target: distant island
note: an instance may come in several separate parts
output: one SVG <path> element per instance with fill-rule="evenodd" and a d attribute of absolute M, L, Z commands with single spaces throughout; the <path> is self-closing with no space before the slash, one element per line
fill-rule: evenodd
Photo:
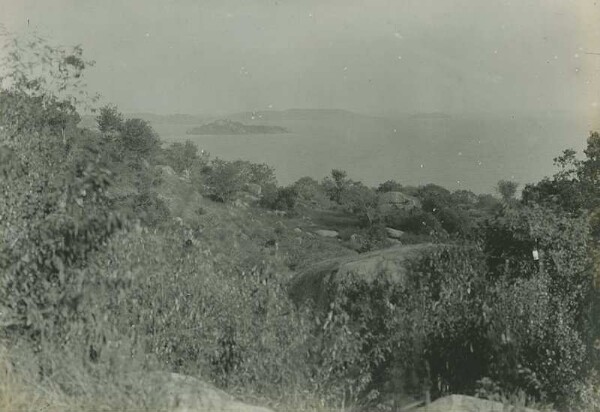
<path fill-rule="evenodd" d="M 207 124 L 187 130 L 187 135 L 234 135 L 257 134 L 273 134 L 290 133 L 287 129 L 279 126 L 261 125 L 247 125 L 242 123 L 224 119 L 225 120 L 217 120 Z"/>

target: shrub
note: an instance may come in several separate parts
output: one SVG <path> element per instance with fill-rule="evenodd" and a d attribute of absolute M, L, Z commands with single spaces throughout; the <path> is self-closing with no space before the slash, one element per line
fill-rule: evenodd
<path fill-rule="evenodd" d="M 276 188 L 274 185 L 269 185 L 264 188 L 260 202 L 261 206 L 274 210 L 293 211 L 296 207 L 298 199 L 298 192 L 294 186 Z"/>
<path fill-rule="evenodd" d="M 106 259 L 112 262 L 110 267 L 119 272 L 130 270 L 132 258 L 140 262 L 134 272 L 134 283 L 118 306 L 112 308 L 118 315 L 118 326 L 123 333 L 135 325 L 135 334 L 149 352 L 155 354 L 170 370 L 190 374 L 200 374 L 226 387 L 235 388 L 254 388 L 256 393 L 282 395 L 285 389 L 297 385 L 310 386 L 305 354 L 308 335 L 308 318 L 294 308 L 288 298 L 280 278 L 268 261 L 246 268 L 238 274 L 221 267 L 210 251 L 184 247 L 185 241 L 182 228 L 174 227 L 161 235 L 146 234 L 134 242 L 120 243 Z"/>
<path fill-rule="evenodd" d="M 234 200 L 239 192 L 243 190 L 246 184 L 250 183 L 262 185 L 260 187 L 276 186 L 276 182 L 273 169 L 266 165 L 262 164 L 257 164 L 245 161 L 238 160 L 231 162 L 219 159 L 215 159 L 206 171 L 208 175 L 206 181 L 209 193 L 214 199 L 223 202 Z"/>
<path fill-rule="evenodd" d="M 96 119 L 98 125 L 98 129 L 105 134 L 115 134 L 122 130 L 124 124 L 123 116 L 118 110 L 116 106 L 112 105 L 106 105 L 100 109 L 100 112 Z"/>
<path fill-rule="evenodd" d="M 339 204 L 343 192 L 352 184 L 351 180 L 347 178 L 347 172 L 337 169 L 333 169 L 331 172 L 331 177 L 327 177 L 323 179 L 322 186 L 324 190 L 331 200 Z"/>
<path fill-rule="evenodd" d="M 104 242 L 123 225 L 120 216 L 111 209 L 106 190 L 110 182 L 110 173 L 93 164 L 79 165 L 66 161 L 63 153 L 49 140 L 46 152 L 41 153 L 28 150 L 21 152 L 21 146 L 16 146 L 12 173 L 0 178 L 4 193 L 0 208 L 3 241 L 0 245 L 0 258 L 2 290 L 0 301 L 4 304 L 3 313 L 6 323 L 33 338 L 52 335 L 65 339 L 69 325 L 90 314 L 81 311 L 84 293 L 89 282 L 95 282 L 93 274 L 88 272 L 87 263 L 89 254 L 102 247 Z"/>
<path fill-rule="evenodd" d="M 167 162 L 173 169 L 173 170 L 179 174 L 185 171 L 190 172 L 199 159 L 197 146 L 189 140 L 182 144 L 178 142 L 172 144 L 165 150 L 166 154 Z"/>
<path fill-rule="evenodd" d="M 237 195 L 244 187 L 248 180 L 247 176 L 244 174 L 244 170 L 234 163 L 225 161 L 217 158 L 212 161 L 210 166 L 210 170 L 207 177 L 206 182 L 209 194 L 216 200 L 223 202 L 231 201 L 235 199 Z"/>
<path fill-rule="evenodd" d="M 120 128 L 120 132 L 117 138 L 123 147 L 132 154 L 139 157 L 145 157 L 156 153 L 156 152 L 160 147 L 160 141 L 157 135 L 147 121 L 135 118 L 125 120 Z"/>
<path fill-rule="evenodd" d="M 340 193 L 338 201 L 345 210 L 357 216 L 368 226 L 373 226 L 379 219 L 379 214 L 377 208 L 378 198 L 374 190 L 359 183 L 354 183 Z"/>
<path fill-rule="evenodd" d="M 298 180 L 292 185 L 298 193 L 301 198 L 305 200 L 311 200 L 322 190 L 318 182 L 314 179 L 310 177 L 303 177 Z"/>
<path fill-rule="evenodd" d="M 412 211 L 406 214 L 401 214 L 393 220 L 393 226 L 401 230 L 407 231 L 416 234 L 429 235 L 435 233 L 443 234 L 444 232 L 443 227 L 434 215 L 430 213 L 422 211 Z"/>
<path fill-rule="evenodd" d="M 380 184 L 377 189 L 377 192 L 383 193 L 388 192 L 398 192 L 402 191 L 403 187 L 401 184 L 393 180 L 389 180 L 385 182 Z"/>

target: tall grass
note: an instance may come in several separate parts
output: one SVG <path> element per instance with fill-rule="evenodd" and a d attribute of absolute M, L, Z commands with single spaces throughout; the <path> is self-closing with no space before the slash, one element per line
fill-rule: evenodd
<path fill-rule="evenodd" d="M 165 398 L 159 388 L 153 388 L 145 377 L 147 374 L 133 369 L 133 373 L 109 373 L 101 368 L 95 368 L 85 364 L 79 357 L 56 348 L 39 353 L 33 353 L 28 347 L 19 344 L 11 346 L 0 345 L 0 411 L 38 411 L 42 412 L 97 411 L 166 411 Z M 40 377 L 41 364 L 53 371 L 46 376 Z M 127 362 L 123 369 L 133 366 L 131 362 Z"/>

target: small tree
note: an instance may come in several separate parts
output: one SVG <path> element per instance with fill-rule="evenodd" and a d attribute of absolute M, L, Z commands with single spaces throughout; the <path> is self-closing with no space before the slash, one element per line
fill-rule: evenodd
<path fill-rule="evenodd" d="M 103 133 L 107 134 L 110 133 L 118 133 L 123 127 L 124 120 L 122 114 L 118 110 L 116 106 L 112 105 L 106 105 L 100 109 L 100 113 L 96 118 L 99 130 Z"/>
<path fill-rule="evenodd" d="M 277 183 L 275 172 L 273 168 L 266 164 L 261 164 L 255 163 L 247 162 L 246 161 L 249 175 L 249 183 L 257 184 L 262 186 L 272 184 L 276 185 Z"/>
<path fill-rule="evenodd" d="M 496 187 L 497 192 L 501 195 L 502 199 L 506 202 L 513 200 L 516 194 L 519 185 L 517 182 L 505 180 L 500 180 L 497 184 L 497 189 Z"/>
<path fill-rule="evenodd" d="M 403 187 L 402 185 L 394 180 L 388 180 L 387 182 L 381 183 L 377 189 L 377 191 L 383 193 L 387 192 L 391 192 L 402 191 Z"/>
<path fill-rule="evenodd" d="M 298 192 L 294 186 L 282 187 L 277 188 L 276 186 L 272 185 L 266 186 L 261 199 L 260 204 L 265 207 L 275 210 L 293 211 L 296 207 L 299 195 Z"/>
<path fill-rule="evenodd" d="M 330 199 L 340 204 L 341 197 L 343 192 L 352 184 L 351 180 L 347 178 L 347 172 L 337 169 L 333 169 L 331 172 L 331 177 L 326 177 L 323 181 L 323 186 Z"/>
<path fill-rule="evenodd" d="M 198 159 L 198 147 L 192 142 L 188 140 L 184 143 L 177 142 L 172 144 L 166 149 L 166 153 L 169 164 L 177 173 L 181 173 L 186 170 L 191 171 L 195 163 Z"/>
<path fill-rule="evenodd" d="M 376 222 L 378 198 L 374 190 L 360 183 L 355 183 L 341 192 L 339 202 L 346 210 L 358 216 L 362 220 L 368 223 L 368 226 L 372 226 Z"/>
<path fill-rule="evenodd" d="M 299 179 L 293 184 L 300 197 L 306 200 L 312 200 L 321 189 L 318 182 L 314 179 L 310 177 L 306 176 Z"/>
<path fill-rule="evenodd" d="M 118 139 L 121 143 L 129 152 L 138 156 L 147 156 L 155 152 L 160 146 L 160 141 L 157 135 L 147 121 L 135 118 L 133 119 L 127 119 L 122 125 Z"/>
<path fill-rule="evenodd" d="M 240 168 L 240 165 L 235 163 L 216 158 L 211 162 L 211 168 L 206 181 L 209 194 L 216 200 L 223 202 L 232 201 L 248 182 L 248 177 L 243 168 Z"/>

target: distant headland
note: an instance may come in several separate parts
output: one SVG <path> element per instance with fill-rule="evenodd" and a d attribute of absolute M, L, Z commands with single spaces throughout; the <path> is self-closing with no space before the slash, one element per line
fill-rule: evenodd
<path fill-rule="evenodd" d="M 186 134 L 191 135 L 235 135 L 258 134 L 273 134 L 290 133 L 285 127 L 267 125 L 249 125 L 225 119 L 222 119 L 187 130 Z"/>

